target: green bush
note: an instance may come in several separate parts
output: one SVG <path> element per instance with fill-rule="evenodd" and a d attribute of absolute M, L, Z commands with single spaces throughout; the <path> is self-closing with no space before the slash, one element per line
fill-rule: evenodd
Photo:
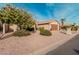
<path fill-rule="evenodd" d="M 52 34 L 49 30 L 42 30 L 41 32 L 40 30 L 40 35 L 49 36 L 53 35 Z"/>
<path fill-rule="evenodd" d="M 44 27 L 39 27 L 39 31 L 44 31 Z"/>
<path fill-rule="evenodd" d="M 28 31 L 22 30 L 20 30 L 15 32 L 14 31 L 13 36 L 17 36 L 21 37 L 22 36 L 26 36 L 30 35 L 30 32 Z"/>

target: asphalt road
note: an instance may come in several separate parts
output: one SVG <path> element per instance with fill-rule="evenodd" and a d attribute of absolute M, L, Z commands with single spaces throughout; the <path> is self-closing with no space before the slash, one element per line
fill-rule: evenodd
<path fill-rule="evenodd" d="M 46 55 L 79 55 L 79 34 L 66 43 L 60 46 L 54 50 L 47 53 Z"/>

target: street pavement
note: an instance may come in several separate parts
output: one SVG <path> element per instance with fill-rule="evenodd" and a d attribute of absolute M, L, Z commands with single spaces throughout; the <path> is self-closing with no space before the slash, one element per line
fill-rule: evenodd
<path fill-rule="evenodd" d="M 78 55 L 79 53 L 79 34 L 77 35 L 69 41 L 66 43 L 60 46 L 54 50 L 47 53 L 46 55 Z"/>

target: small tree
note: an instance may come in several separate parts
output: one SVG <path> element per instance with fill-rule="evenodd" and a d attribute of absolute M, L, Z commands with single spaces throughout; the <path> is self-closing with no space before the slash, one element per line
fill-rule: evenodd
<path fill-rule="evenodd" d="M 14 22 L 13 23 L 17 25 L 19 25 L 17 26 L 21 29 L 19 30 L 23 29 L 27 28 L 25 29 L 30 28 L 35 24 L 35 22 L 32 17 L 31 15 L 24 11 L 19 9 L 14 9 L 13 11 L 15 12 L 13 14 L 16 16 L 12 19 L 14 19 Z"/>
<path fill-rule="evenodd" d="M 0 21 L 2 22 L 3 26 L 3 34 L 5 34 L 5 25 L 10 23 L 10 20 L 8 16 L 9 16 L 9 12 L 3 8 L 0 10 Z"/>
<path fill-rule="evenodd" d="M 35 22 L 30 14 L 29 14 L 23 10 L 21 9 L 15 8 L 9 5 L 7 5 L 7 6 L 1 9 L 0 12 L 0 20 L 3 24 L 3 33 L 5 33 L 5 24 L 16 24 L 20 29 L 21 30 L 25 28 L 27 29 L 28 28 L 34 27 L 32 26 L 36 23 Z"/>

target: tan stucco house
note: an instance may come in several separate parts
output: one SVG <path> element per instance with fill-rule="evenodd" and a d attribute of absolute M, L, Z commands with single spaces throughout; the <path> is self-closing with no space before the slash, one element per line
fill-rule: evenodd
<path fill-rule="evenodd" d="M 60 26 L 59 22 L 55 20 L 49 20 L 47 21 L 41 21 L 37 22 L 39 21 L 36 22 L 36 26 L 34 26 L 34 29 L 38 28 L 37 29 L 40 27 L 45 27 L 43 28 L 51 31 L 58 31 Z M 17 25 L 13 24 L 11 25 L 9 25 L 10 30 L 15 31 L 17 31 L 17 27 L 18 29 Z M 6 26 L 6 31 L 8 31 L 8 26 Z"/>
<path fill-rule="evenodd" d="M 59 29 L 59 22 L 55 20 L 50 20 L 46 21 L 43 21 L 37 22 L 37 28 L 42 27 L 43 27 L 48 30 L 53 31 L 58 31 Z"/>
<path fill-rule="evenodd" d="M 35 28 L 43 27 L 48 30 L 53 31 L 58 31 L 59 29 L 59 25 L 58 21 L 54 20 L 50 20 L 46 21 L 38 21 L 40 22 L 36 21 L 36 26 L 34 25 L 33 27 L 35 31 L 37 29 Z M 10 25 L 10 29 L 14 31 L 16 31 L 18 27 L 16 26 L 18 25 L 12 24 L 14 25 Z"/>

